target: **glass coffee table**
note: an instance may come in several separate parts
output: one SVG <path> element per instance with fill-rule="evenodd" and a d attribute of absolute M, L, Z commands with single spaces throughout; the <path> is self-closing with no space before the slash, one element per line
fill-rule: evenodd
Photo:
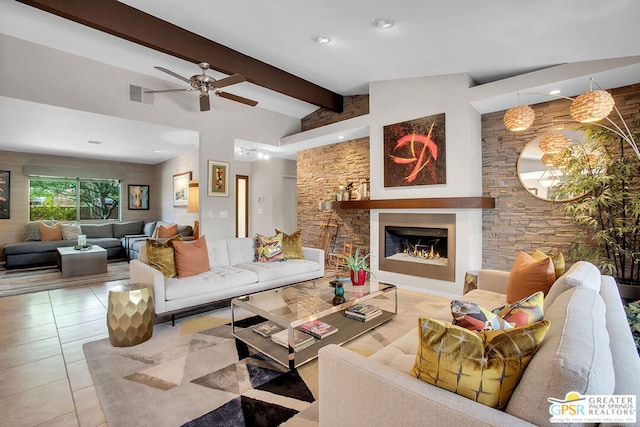
<path fill-rule="evenodd" d="M 337 301 L 334 305 L 335 290 L 328 278 L 323 278 L 235 298 L 231 300 L 232 330 L 233 336 L 288 368 L 293 369 L 316 358 L 320 348 L 329 344 L 343 344 L 390 320 L 397 314 L 397 288 L 393 285 L 369 280 L 364 286 L 354 286 L 347 282 L 343 282 L 344 302 Z M 300 334 L 298 328 L 301 324 L 317 319 L 339 328 L 337 332 L 320 339 L 315 339 L 315 343 L 298 351 L 294 350 L 294 332 Z M 254 331 L 254 327 L 239 327 L 237 323 L 241 308 L 259 317 L 257 323 L 271 322 L 287 332 L 288 348 L 274 342 L 270 337 L 266 337 Z M 344 313 L 346 309 L 359 303 L 365 303 L 380 307 L 382 314 L 365 322 L 346 317 Z"/>

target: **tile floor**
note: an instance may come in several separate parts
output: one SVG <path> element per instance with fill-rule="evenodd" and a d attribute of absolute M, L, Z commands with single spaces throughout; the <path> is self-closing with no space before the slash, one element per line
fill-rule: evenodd
<path fill-rule="evenodd" d="M 82 344 L 108 337 L 106 318 L 109 289 L 125 281 L 113 281 L 89 286 L 69 288 L 0 298 L 0 427 L 33 426 L 66 426 L 108 427 L 84 357 Z M 431 296 L 422 303 L 426 312 L 436 311 L 448 303 L 448 299 Z M 170 327 L 170 323 L 164 323 L 156 327 Z"/>
<path fill-rule="evenodd" d="M 0 426 L 107 426 L 84 356 L 82 344 L 107 337 L 106 318 L 108 292 L 110 288 L 123 282 L 117 281 L 90 286 L 71 288 L 0 298 Z"/>

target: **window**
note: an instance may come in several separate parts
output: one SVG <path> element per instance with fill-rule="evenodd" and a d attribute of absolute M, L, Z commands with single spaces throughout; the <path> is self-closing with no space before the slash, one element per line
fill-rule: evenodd
<path fill-rule="evenodd" d="M 30 177 L 30 220 L 53 219 L 63 221 L 86 220 L 97 220 L 120 219 L 119 203 L 121 186 L 119 180 L 78 179 Z"/>

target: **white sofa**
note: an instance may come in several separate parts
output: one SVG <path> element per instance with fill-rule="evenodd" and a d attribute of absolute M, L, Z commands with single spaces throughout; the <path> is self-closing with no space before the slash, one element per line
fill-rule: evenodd
<path fill-rule="evenodd" d="M 414 365 L 418 344 L 417 328 L 367 358 L 342 347 L 332 345 L 322 348 L 319 353 L 319 426 L 425 425 L 436 426 L 480 425 L 491 426 L 550 425 L 549 398 L 564 399 L 567 392 L 574 391 L 584 395 L 640 395 L 640 360 L 633 341 L 616 284 L 611 276 L 601 276 L 597 268 L 590 263 L 578 262 L 554 283 L 544 301 L 544 317 L 550 320 L 551 325 L 538 351 L 527 367 L 504 412 L 478 403 L 422 381 L 408 374 Z M 506 304 L 505 294 L 509 273 L 483 269 L 478 276 L 478 288 L 459 298 L 493 308 Z M 435 317 L 451 321 L 450 309 L 444 309 Z"/>
<path fill-rule="evenodd" d="M 211 270 L 194 276 L 182 278 L 165 278 L 161 272 L 138 260 L 132 260 L 130 264 L 130 283 L 141 283 L 153 286 L 155 310 L 156 314 L 170 314 L 197 306 L 224 300 L 238 296 L 313 279 L 324 276 L 324 250 L 312 248 L 303 248 L 304 259 L 292 259 L 274 262 L 255 262 L 255 241 L 251 238 L 229 238 L 231 239 L 206 240 Z"/>

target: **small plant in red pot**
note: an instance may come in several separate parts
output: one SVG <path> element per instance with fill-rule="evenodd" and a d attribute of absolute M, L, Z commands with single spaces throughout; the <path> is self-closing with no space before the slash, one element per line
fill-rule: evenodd
<path fill-rule="evenodd" d="M 369 253 L 363 256 L 360 255 L 361 247 L 357 247 L 353 255 L 347 256 L 342 256 L 346 261 L 348 270 L 350 270 L 350 277 L 351 281 L 354 286 L 361 286 L 365 284 L 367 276 L 367 274 L 371 272 L 367 263 L 367 260 L 371 254 Z"/>

